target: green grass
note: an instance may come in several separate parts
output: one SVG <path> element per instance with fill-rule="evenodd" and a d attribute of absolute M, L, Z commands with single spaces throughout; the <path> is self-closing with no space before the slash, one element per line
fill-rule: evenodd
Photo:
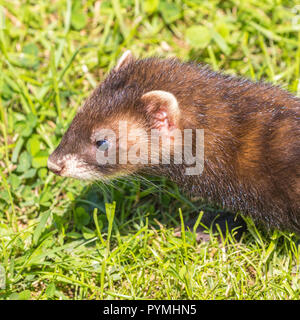
<path fill-rule="evenodd" d="M 46 169 L 47 156 L 56 147 L 77 109 L 95 86 L 101 81 L 125 48 L 131 49 L 138 58 L 154 55 L 180 57 L 184 60 L 193 60 L 210 64 L 215 69 L 275 83 L 299 95 L 300 47 L 300 8 L 296 1 L 266 0 L 238 0 L 218 1 L 194 0 L 160 1 L 156 0 L 72 1 L 24 1 L 0 0 L 0 233 L 0 271 L 4 269 L 6 276 L 6 287 L 0 291 L 1 299 L 191 299 L 300 299 L 300 249 L 298 239 L 292 234 L 265 230 L 248 220 L 248 231 L 238 243 L 228 234 L 220 244 L 215 235 L 209 243 L 196 244 L 194 233 L 187 233 L 178 238 L 173 235 L 174 228 L 181 224 L 180 209 L 184 222 L 201 211 L 218 210 L 211 204 L 189 200 L 175 185 L 163 179 L 151 178 L 152 182 L 133 180 L 115 182 L 113 186 L 92 185 L 78 181 L 55 176 Z"/>

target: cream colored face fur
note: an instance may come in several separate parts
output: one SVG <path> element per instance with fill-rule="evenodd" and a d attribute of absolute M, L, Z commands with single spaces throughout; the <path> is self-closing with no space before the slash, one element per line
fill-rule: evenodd
<path fill-rule="evenodd" d="M 49 158 L 48 161 L 48 168 L 53 170 L 61 170 L 60 175 L 66 177 L 70 177 L 82 180 L 100 180 L 104 178 L 104 177 L 100 172 L 93 170 L 89 170 L 89 167 L 87 163 L 81 159 L 75 154 L 67 154 L 57 161 L 57 163 L 53 163 Z M 63 169 L 61 169 L 62 167 L 62 163 L 63 165 Z"/>
<path fill-rule="evenodd" d="M 97 140 L 97 134 L 100 129 L 105 129 L 105 125 L 110 129 L 114 129 L 117 137 L 115 142 L 110 142 L 110 147 L 120 148 L 118 144 L 122 137 L 119 134 L 116 122 L 126 119 L 132 129 L 147 130 L 152 129 L 145 125 L 145 119 L 138 114 L 136 118 L 128 115 L 125 104 L 122 113 L 118 112 L 115 116 L 112 112 L 109 117 L 105 116 L 100 117 L 99 122 L 92 123 L 92 127 L 82 125 L 89 122 L 84 118 L 89 116 L 85 105 L 80 108 L 69 129 L 65 134 L 59 146 L 50 156 L 48 160 L 48 168 L 55 173 L 61 176 L 85 180 L 106 180 L 118 176 L 132 173 L 138 170 L 141 166 L 121 163 L 116 163 L 115 166 L 109 165 L 105 166 L 97 162 L 97 155 L 100 139 Z M 179 120 L 180 114 L 177 99 L 172 93 L 155 89 L 144 94 L 140 98 L 140 104 L 145 106 L 143 117 L 148 113 L 153 117 L 153 128 L 160 130 L 167 137 L 170 127 L 174 127 Z M 130 51 L 126 51 L 117 64 L 114 70 L 118 72 L 127 64 L 134 59 Z M 101 105 L 101 101 L 95 99 L 101 100 L 101 96 L 92 96 L 93 104 L 97 104 Z M 92 114 L 91 119 L 98 115 Z M 99 106 L 99 113 L 101 116 L 101 110 Z M 126 146 L 130 147 L 130 141 Z M 121 149 L 124 144 L 121 143 Z"/>

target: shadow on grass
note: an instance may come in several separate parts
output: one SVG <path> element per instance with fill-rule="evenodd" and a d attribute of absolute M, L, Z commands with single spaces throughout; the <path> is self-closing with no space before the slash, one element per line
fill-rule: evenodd
<path fill-rule="evenodd" d="M 101 232 L 106 233 L 108 228 L 108 223 L 105 211 L 105 203 L 109 203 L 116 202 L 116 211 L 114 219 L 114 227 L 122 236 L 132 232 L 136 232 L 139 227 L 143 227 L 146 223 L 153 228 L 157 229 L 166 228 L 174 228 L 176 236 L 180 236 L 181 225 L 180 212 L 181 210 L 185 228 L 185 230 L 193 231 L 196 223 L 197 242 L 208 241 L 211 233 L 216 234 L 219 238 L 224 237 L 229 233 L 238 241 L 247 228 L 246 223 L 240 215 L 236 215 L 217 207 L 207 203 L 201 199 L 192 200 L 180 190 L 177 185 L 163 178 L 153 177 L 147 177 L 140 179 L 128 178 L 113 182 L 109 185 L 105 185 L 101 183 L 97 183 L 86 186 L 81 193 L 71 204 L 66 214 L 72 213 L 73 220 L 70 221 L 70 229 L 74 237 L 82 232 L 87 237 L 92 236 L 95 231 L 95 223 L 93 213 L 95 208 L 97 208 L 97 217 Z M 199 213 L 202 217 L 199 221 Z"/>

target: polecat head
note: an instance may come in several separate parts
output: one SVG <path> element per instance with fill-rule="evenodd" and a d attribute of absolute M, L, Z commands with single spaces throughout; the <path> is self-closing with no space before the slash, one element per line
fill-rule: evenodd
<path fill-rule="evenodd" d="M 151 161 L 150 157 L 157 156 L 161 150 L 152 151 L 152 156 L 148 148 L 151 143 L 150 133 L 160 134 L 163 139 L 169 139 L 170 133 L 179 127 L 180 111 L 177 99 L 174 94 L 162 87 L 168 88 L 168 75 L 172 68 L 172 64 L 180 64 L 175 60 L 170 60 L 168 68 L 158 59 L 135 60 L 130 51 L 126 51 L 119 60 L 117 64 L 100 86 L 96 89 L 79 110 L 57 148 L 48 158 L 48 168 L 58 175 L 87 180 L 105 180 L 113 177 L 132 173 L 146 166 L 158 165 L 157 161 Z"/>

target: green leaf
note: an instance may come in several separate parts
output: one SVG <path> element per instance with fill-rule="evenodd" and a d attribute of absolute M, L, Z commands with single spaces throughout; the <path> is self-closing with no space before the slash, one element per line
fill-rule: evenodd
<path fill-rule="evenodd" d="M 24 46 L 23 51 L 23 52 L 29 54 L 33 56 L 38 56 L 39 49 L 35 43 L 28 43 Z"/>
<path fill-rule="evenodd" d="M 8 299 L 11 300 L 19 300 L 19 294 L 17 293 L 12 293 L 9 297 Z"/>
<path fill-rule="evenodd" d="M 46 151 L 40 151 L 33 157 L 32 161 L 32 165 L 34 168 L 38 168 L 45 167 L 47 166 L 48 154 L 48 152 Z"/>
<path fill-rule="evenodd" d="M 88 228 L 83 226 L 82 228 L 82 232 L 83 236 L 86 240 L 88 240 L 96 236 L 94 231 Z"/>
<path fill-rule="evenodd" d="M 75 210 L 75 220 L 77 225 L 78 223 L 79 227 L 84 226 L 88 224 L 90 220 L 90 216 L 83 207 L 77 207 Z"/>
<path fill-rule="evenodd" d="M 40 168 L 38 171 L 38 175 L 41 179 L 45 179 L 48 173 L 48 169 L 46 168 Z"/>
<path fill-rule="evenodd" d="M 31 155 L 34 156 L 40 151 L 40 141 L 38 136 L 32 136 L 28 141 L 26 145 L 26 148 Z"/>
<path fill-rule="evenodd" d="M 18 166 L 16 171 L 19 172 L 25 172 L 30 169 L 31 163 L 31 158 L 30 154 L 26 151 L 23 151 L 20 156 Z"/>
<path fill-rule="evenodd" d="M 69 200 L 74 201 L 75 199 L 74 194 L 73 193 L 68 191 L 66 194 L 66 196 L 67 196 Z"/>
<path fill-rule="evenodd" d="M 229 55 L 231 53 L 231 49 L 230 48 L 227 44 L 223 37 L 217 32 L 216 31 L 212 31 L 212 35 L 214 40 L 217 44 L 221 50 L 222 51 L 227 55 Z"/>
<path fill-rule="evenodd" d="M 48 201 L 53 198 L 53 197 L 52 193 L 48 190 L 46 191 L 44 191 L 40 196 L 39 204 L 40 202 L 40 204 L 46 206 L 44 205 L 48 206 L 49 204 L 49 202 Z"/>
<path fill-rule="evenodd" d="M 24 142 L 24 139 L 23 138 L 19 138 L 14 149 L 11 160 L 14 163 L 16 163 L 18 159 L 19 155 L 20 152 Z"/>
<path fill-rule="evenodd" d="M 45 228 L 45 226 L 49 217 L 51 213 L 50 210 L 45 212 L 44 212 L 40 215 L 40 219 L 39 223 L 35 229 L 33 236 L 33 242 L 35 245 L 37 244 L 40 237 L 40 236 Z"/>
<path fill-rule="evenodd" d="M 144 6 L 144 10 L 147 14 L 151 15 L 152 14 L 156 11 L 157 11 L 158 6 L 159 2 L 159 0 L 145 0 L 147 1 L 143 1 Z"/>
<path fill-rule="evenodd" d="M 66 236 L 71 238 L 74 239 L 78 239 L 82 238 L 82 234 L 81 234 L 77 232 L 70 232 L 66 234 Z"/>
<path fill-rule="evenodd" d="M 4 224 L 0 224 L 0 236 L 10 235 L 8 234 L 10 233 L 9 230 L 8 226 Z"/>
<path fill-rule="evenodd" d="M 26 120 L 18 121 L 16 125 L 17 132 L 20 133 L 21 136 L 25 137 L 29 137 L 32 133 L 37 124 L 37 118 L 35 114 L 29 113 L 27 116 Z"/>
<path fill-rule="evenodd" d="M 12 300 L 30 300 L 31 296 L 31 292 L 29 290 L 25 290 L 19 293 L 14 293 L 11 295 L 10 295 L 9 299 Z"/>
<path fill-rule="evenodd" d="M 29 179 L 34 177 L 36 173 L 36 169 L 32 168 L 30 169 L 24 173 L 21 177 L 24 179 Z"/>
<path fill-rule="evenodd" d="M 35 114 L 31 113 L 30 112 L 27 116 L 27 124 L 31 127 L 35 127 L 37 124 L 37 116 Z"/>
<path fill-rule="evenodd" d="M 13 189 L 17 189 L 21 183 L 21 179 L 17 175 L 12 173 L 9 178 L 9 182 L 12 188 Z"/>
<path fill-rule="evenodd" d="M 75 10 L 77 11 L 73 11 L 71 20 L 71 24 L 74 29 L 79 30 L 83 29 L 86 25 L 87 23 L 87 19 L 85 14 L 78 10 L 79 11 Z"/>
<path fill-rule="evenodd" d="M 184 279 L 187 272 L 187 269 L 185 265 L 180 269 L 179 274 L 179 276 L 183 279 Z"/>
<path fill-rule="evenodd" d="M 0 91 L 3 98 L 8 100 L 11 99 L 14 93 L 14 92 L 10 86 L 4 81 L 0 87 Z"/>
<path fill-rule="evenodd" d="M 180 18 L 181 12 L 179 7 L 174 3 L 164 2 L 160 2 L 158 8 L 164 20 L 167 24 L 170 24 L 176 20 L 177 20 Z"/>
<path fill-rule="evenodd" d="M 105 209 L 108 222 L 111 223 L 113 221 L 115 213 L 116 206 L 116 202 L 112 202 L 114 203 L 105 203 Z"/>
<path fill-rule="evenodd" d="M 230 28 L 227 26 L 231 24 L 230 23 L 222 21 L 221 21 L 216 24 L 215 29 L 224 39 L 229 39 L 230 35 Z"/>
<path fill-rule="evenodd" d="M 212 38 L 210 30 L 204 26 L 192 26 L 186 30 L 185 36 L 192 47 L 202 49 L 208 46 Z"/>
<path fill-rule="evenodd" d="M 29 68 L 34 68 L 38 67 L 39 63 L 38 57 L 33 55 L 22 52 L 23 53 L 16 53 L 10 52 L 9 54 L 11 63 L 16 66 L 22 68 L 26 68 L 31 69 Z"/>
<path fill-rule="evenodd" d="M 115 212 L 116 207 L 116 203 L 115 201 L 112 203 L 105 203 L 106 217 L 107 215 L 108 225 L 108 241 L 109 241 L 111 234 L 113 223 Z"/>
<path fill-rule="evenodd" d="M 23 121 L 18 123 L 18 131 L 22 137 L 28 137 L 32 134 L 33 130 L 33 127 L 32 127 L 28 125 L 24 122 Z"/>
<path fill-rule="evenodd" d="M 50 283 L 47 287 L 45 291 L 45 293 L 48 298 L 52 298 L 55 294 L 56 288 L 54 283 L 52 283 L 54 282 Z"/>
<path fill-rule="evenodd" d="M 0 199 L 4 200 L 7 204 L 8 202 L 9 204 L 10 200 L 9 194 L 7 190 L 0 190 Z"/>

